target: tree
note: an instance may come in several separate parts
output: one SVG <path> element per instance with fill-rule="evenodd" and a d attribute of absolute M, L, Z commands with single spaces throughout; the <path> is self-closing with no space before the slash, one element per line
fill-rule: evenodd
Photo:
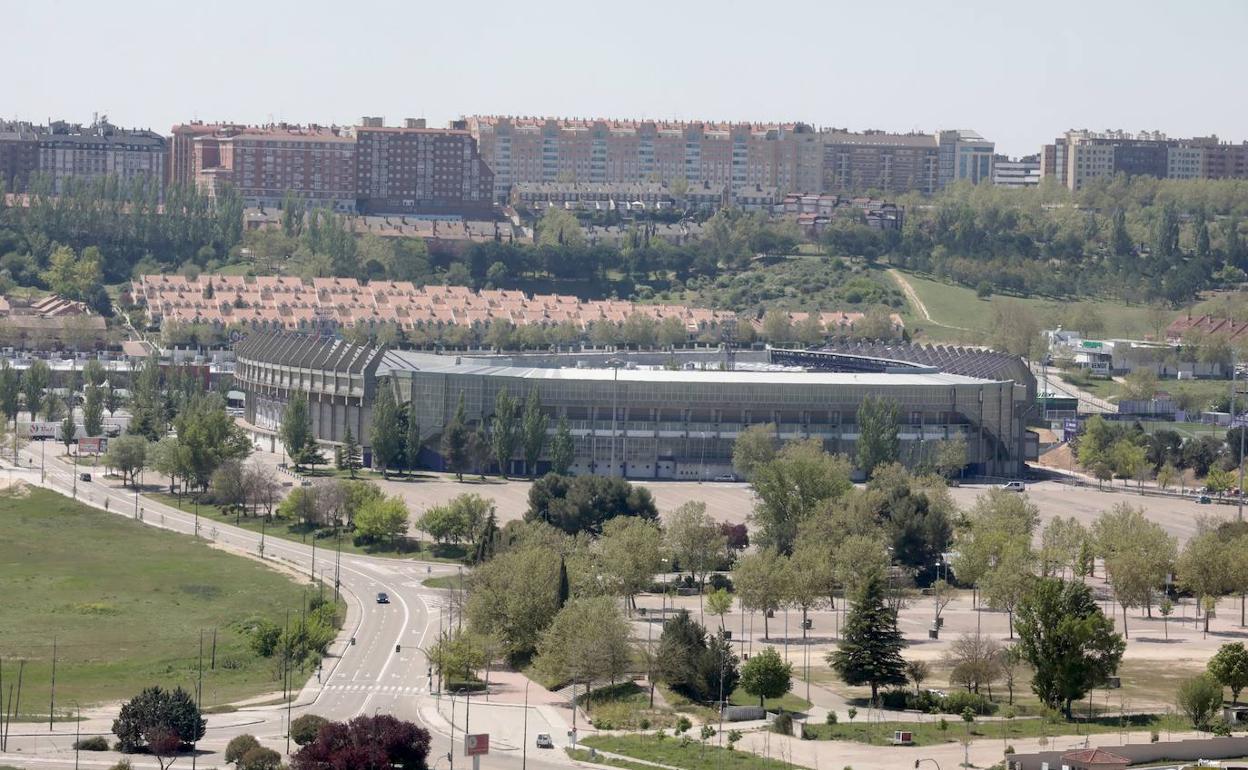
<path fill-rule="evenodd" d="M 733 576 L 739 602 L 744 610 L 764 612 L 764 640 L 769 639 L 769 619 L 774 612 L 782 607 L 789 594 L 789 573 L 787 560 L 773 549 L 765 549 L 742 557 L 737 562 Z"/>
<path fill-rule="evenodd" d="M 900 653 L 904 640 L 897 626 L 897 610 L 886 604 L 883 582 L 877 575 L 865 580 L 856 593 L 842 630 L 842 638 L 836 650 L 827 654 L 827 661 L 847 685 L 870 685 L 872 702 L 877 699 L 880 685 L 906 683 L 905 663 Z"/>
<path fill-rule="evenodd" d="M 388 541 L 393 544 L 406 535 L 408 528 L 409 516 L 406 504 L 400 495 L 387 498 L 377 498 L 366 503 L 355 513 L 355 526 L 360 535 L 375 541 Z"/>
<path fill-rule="evenodd" d="M 155 686 L 145 689 L 131 700 L 123 704 L 112 726 L 112 732 L 117 736 L 120 750 L 126 753 L 133 753 L 149 745 L 152 738 L 159 738 L 163 744 L 171 734 L 176 739 L 177 745 L 194 743 L 204 737 L 206 724 L 192 696 L 180 687 L 171 691 Z"/>
<path fill-rule="evenodd" d="M 442 440 L 442 452 L 448 468 L 455 473 L 458 481 L 462 481 L 468 458 L 468 429 L 466 423 L 464 407 L 464 395 L 461 390 L 456 410 L 450 421 L 444 426 Z"/>
<path fill-rule="evenodd" d="M 1193 726 L 1199 730 L 1208 730 L 1213 720 L 1220 712 L 1223 701 L 1223 688 L 1210 673 L 1202 673 L 1181 682 L 1176 693 L 1177 706 L 1188 718 Z"/>
<path fill-rule="evenodd" d="M 965 439 L 959 437 L 952 439 L 938 442 L 934 455 L 933 465 L 939 474 L 948 480 L 961 473 L 968 461 L 968 449 Z"/>
<path fill-rule="evenodd" d="M 792 666 L 783 660 L 773 647 L 769 646 L 748 660 L 741 669 L 740 687 L 751 695 L 758 697 L 760 707 L 764 707 L 766 698 L 780 698 L 791 690 Z"/>
<path fill-rule="evenodd" d="M 751 486 L 759 499 L 750 518 L 759 529 L 755 540 L 759 545 L 774 547 L 786 555 L 791 554 L 799 524 L 827 503 L 840 497 L 851 488 L 849 462 L 842 457 L 835 457 L 825 452 L 819 439 L 788 443 L 771 461 L 754 468 Z"/>
<path fill-rule="evenodd" d="M 362 768 L 393 768 L 405 770 L 426 770 L 431 741 L 429 732 L 411 722 L 403 721 L 389 715 L 357 716 L 348 722 L 331 722 L 321 727 L 313 741 L 302 747 L 291 757 L 291 770 L 358 770 Z"/>
<path fill-rule="evenodd" d="M 1112 219 L 1111 251 L 1114 256 L 1121 258 L 1129 257 L 1132 253 L 1133 249 L 1132 241 L 1127 231 L 1125 221 L 1125 212 L 1120 208 L 1115 210 Z"/>
<path fill-rule="evenodd" d="M 315 441 L 312 430 L 311 417 L 307 397 L 303 392 L 294 391 L 284 410 L 280 427 L 280 437 L 287 454 L 298 472 L 307 447 Z"/>
<path fill-rule="evenodd" d="M 242 464 L 236 460 L 230 460 L 223 463 L 213 472 L 210 483 L 210 489 L 214 501 L 228 510 L 235 507 L 242 508 L 246 500 L 245 478 Z"/>
<path fill-rule="evenodd" d="M 103 277 L 100 268 L 100 253 L 98 249 L 88 248 L 83 250 L 82 255 L 75 255 L 74 250 L 66 246 L 62 246 L 55 249 L 49 257 L 49 267 L 43 277 L 51 291 L 71 300 L 86 300 L 90 298 L 94 289 L 102 283 Z"/>
<path fill-rule="evenodd" d="M 109 443 L 104 460 L 106 466 L 117 469 L 122 474 L 123 486 L 128 475 L 131 485 L 135 485 L 137 475 L 146 465 L 148 449 L 148 442 L 142 436 L 128 434 L 112 439 Z"/>
<path fill-rule="evenodd" d="M 725 551 L 725 543 L 718 524 L 706 514 L 706 504 L 701 501 L 687 501 L 666 516 L 665 545 L 675 564 L 679 569 L 688 571 L 698 582 L 700 595 L 704 589 L 706 576 L 723 558 Z"/>
<path fill-rule="evenodd" d="M 471 628 L 476 632 L 493 634 L 501 643 L 504 654 L 513 662 L 533 654 L 542 633 L 559 611 L 561 560 L 551 559 L 551 549 L 543 544 L 535 543 L 514 547 L 499 554 L 473 571 L 465 614 Z"/>
<path fill-rule="evenodd" d="M 761 466 L 771 462 L 776 454 L 775 424 L 752 424 L 739 433 L 734 442 L 732 458 L 733 467 L 738 475 L 748 481 L 752 480 L 755 470 Z"/>
<path fill-rule="evenodd" d="M 226 748 L 224 754 L 224 759 L 227 764 L 239 764 L 247 752 L 255 748 L 260 747 L 260 744 L 254 736 L 249 734 L 242 734 L 231 739 Z"/>
<path fill-rule="evenodd" d="M 1113 630 L 1112 623 L 1104 616 L 1086 585 L 1041 577 L 1019 604 L 1015 625 L 1020 639 L 1018 646 L 1021 655 L 1033 669 L 1032 688 L 1043 704 L 1060 710 L 1069 718 L 1072 702 L 1081 698 L 1092 688 L 1101 685 L 1116 672 L 1125 648 L 1125 640 Z"/>
<path fill-rule="evenodd" d="M 661 568 L 662 535 L 656 523 L 643 518 L 628 516 L 615 518 L 605 522 L 601 536 L 597 544 L 600 552 L 602 577 L 625 602 L 630 609 L 635 606 L 635 596 L 645 590 L 651 583 L 654 575 Z"/>
<path fill-rule="evenodd" d="M 922 682 L 926 681 L 930 675 L 930 666 L 926 661 L 920 660 L 911 660 L 906 661 L 905 668 L 907 678 L 914 684 L 916 697 L 919 693 Z"/>
<path fill-rule="evenodd" d="M 347 470 L 353 480 L 356 476 L 356 472 L 362 467 L 361 449 L 349 425 L 345 429 L 342 448 L 339 455 L 340 459 L 339 470 Z"/>
<path fill-rule="evenodd" d="M 596 681 L 609 680 L 613 683 L 627 672 L 631 659 L 630 634 L 628 624 L 620 613 L 613 599 L 606 597 L 572 599 L 555 617 L 549 628 L 544 632 L 538 645 L 535 664 L 539 670 L 556 680 L 583 683 L 587 686 Z"/>
<path fill-rule="evenodd" d="M 569 534 L 584 533 L 599 534 L 605 522 L 618 516 L 636 516 L 651 520 L 657 519 L 658 515 L 653 498 L 649 490 L 616 477 L 587 476 L 567 477 L 548 474 L 532 484 L 528 495 L 529 507 L 525 514 L 525 521 L 543 521 Z"/>
<path fill-rule="evenodd" d="M 1232 694 L 1233 704 L 1237 704 L 1239 694 L 1248 684 L 1248 652 L 1242 642 L 1223 644 L 1217 652 L 1209 661 L 1207 665 L 1208 672 L 1221 686 L 1229 688 Z M 1221 701 L 1221 693 L 1219 693 L 1219 706 Z"/>
<path fill-rule="evenodd" d="M 1176 563 L 1176 574 L 1179 585 L 1195 594 L 1200 605 L 1208 598 L 1215 599 L 1231 589 L 1231 578 L 1234 574 L 1231 550 L 1225 542 L 1220 539 L 1216 531 L 1208 531 L 1196 535 L 1188 540 Z M 1204 629 L 1207 634 L 1209 619 L 1207 613 L 1204 620 Z"/>
<path fill-rule="evenodd" d="M 414 473 L 417 467 L 422 444 L 419 424 L 416 417 L 414 404 L 409 404 L 406 413 L 406 432 L 403 452 L 406 470 L 410 474 Z"/>
<path fill-rule="evenodd" d="M 277 751 L 259 745 L 245 753 L 239 762 L 238 770 L 278 770 L 282 767 L 281 756 Z"/>
<path fill-rule="evenodd" d="M 977 632 L 972 634 L 962 634 L 951 644 L 945 655 L 945 659 L 950 668 L 949 680 L 951 684 L 961 685 L 971 692 L 979 693 L 981 685 L 991 687 L 991 683 L 999 678 L 1001 673 L 1000 663 L 1001 645 L 993 638 Z"/>
<path fill-rule="evenodd" d="M 1175 562 L 1177 548 L 1176 540 L 1159 525 L 1146 519 L 1142 508 L 1135 508 L 1121 502 L 1110 511 L 1103 513 L 1093 525 L 1093 534 L 1117 599 L 1123 610 L 1124 636 L 1129 637 L 1127 626 L 1127 608 L 1148 605 L 1151 614 L 1152 594 L 1163 585 Z"/>
<path fill-rule="evenodd" d="M 404 439 L 403 426 L 400 418 L 401 412 L 389 383 L 379 383 L 373 405 L 370 436 L 371 438 L 374 464 L 382 471 L 383 477 L 388 478 L 388 472 L 398 466 L 404 447 Z"/>
<path fill-rule="evenodd" d="M 103 434 L 103 394 L 100 388 L 96 386 L 89 386 L 87 391 L 83 409 L 83 425 L 86 436 L 91 437 L 97 437 Z"/>
<path fill-rule="evenodd" d="M 566 418 L 561 416 L 559 420 L 555 435 L 551 443 L 550 455 L 551 467 L 551 473 L 558 475 L 566 475 L 571 467 L 574 459 L 574 442 Z"/>
<path fill-rule="evenodd" d="M 51 371 L 46 362 L 41 359 L 35 359 L 21 377 L 22 392 L 24 399 L 24 403 L 32 421 L 37 419 L 43 403 L 44 390 L 50 385 Z"/>
<path fill-rule="evenodd" d="M 72 411 L 68 411 L 60 426 L 58 434 L 58 439 L 65 447 L 65 451 L 68 456 L 71 447 L 75 441 L 77 427 L 72 415 Z"/>
<path fill-rule="evenodd" d="M 536 476 L 537 465 L 546 444 L 549 418 L 543 411 L 540 392 L 536 386 L 530 387 L 521 425 L 521 442 L 526 471 L 531 479 Z"/>
<path fill-rule="evenodd" d="M 517 401 L 509 395 L 505 385 L 496 394 L 494 414 L 490 424 L 490 443 L 502 477 L 507 478 L 513 456 L 520 441 L 520 428 L 517 415 L 518 407 Z"/>
<path fill-rule="evenodd" d="M 869 477 L 877 466 L 895 462 L 899 459 L 900 445 L 898 430 L 898 415 L 899 407 L 896 401 L 868 395 L 860 404 L 857 411 L 857 419 L 859 435 L 857 443 L 857 458 L 859 468 Z"/>

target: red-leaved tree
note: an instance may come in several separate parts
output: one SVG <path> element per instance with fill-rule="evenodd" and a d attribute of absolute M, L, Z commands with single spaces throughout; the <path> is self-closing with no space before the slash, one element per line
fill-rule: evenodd
<path fill-rule="evenodd" d="M 412 722 L 400 720 L 390 715 L 358 716 L 348 722 L 331 722 L 321 727 L 315 739 L 296 752 L 291 759 L 292 770 L 359 770 L 363 768 L 400 768 L 404 770 L 428 770 L 427 760 L 430 749 L 430 733 Z"/>

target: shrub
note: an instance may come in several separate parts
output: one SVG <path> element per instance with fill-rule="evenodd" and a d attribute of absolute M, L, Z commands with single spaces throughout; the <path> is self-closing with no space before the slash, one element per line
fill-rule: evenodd
<path fill-rule="evenodd" d="M 638 722 L 638 726 L 640 730 L 647 730 L 651 727 L 651 723 L 649 719 L 643 716 Z"/>
<path fill-rule="evenodd" d="M 781 710 L 774 718 L 771 725 L 772 731 L 784 735 L 792 735 L 792 718 L 790 714 Z"/>
<path fill-rule="evenodd" d="M 133 770 L 133 766 L 131 762 L 128 758 L 123 758 L 109 768 L 109 770 Z"/>
<path fill-rule="evenodd" d="M 949 726 L 947 720 L 943 717 L 938 721 L 937 726 L 938 730 L 942 731 L 947 731 Z"/>
<path fill-rule="evenodd" d="M 1008 755 L 1012 755 L 1016 753 L 1013 745 L 1007 745 L 1004 750 L 1004 754 Z"/>
<path fill-rule="evenodd" d="M 1210 732 L 1216 736 L 1226 737 L 1231 735 L 1231 727 L 1220 715 L 1210 722 Z"/>
<path fill-rule="evenodd" d="M 678 718 L 675 728 L 676 734 L 681 734 L 687 731 L 692 727 L 692 723 L 688 717 L 682 715 L 682 716 Z"/>
<path fill-rule="evenodd" d="M 245 753 L 238 765 L 239 770 L 277 770 L 281 765 L 281 756 L 277 751 L 261 746 L 256 746 Z"/>
<path fill-rule="evenodd" d="M 1154 730 L 1155 731 L 1150 731 L 1150 743 L 1157 743 L 1159 740 L 1159 732 Z"/>
<path fill-rule="evenodd" d="M 979 715 L 989 715 L 995 713 L 998 705 L 988 700 L 986 696 L 966 691 L 956 691 L 941 699 L 940 708 L 943 713 L 960 714 L 968 709 Z"/>
<path fill-rule="evenodd" d="M 484 682 L 478 681 L 468 681 L 448 680 L 445 688 L 448 692 L 457 693 L 472 692 L 470 693 L 483 692 L 487 689 Z"/>
<path fill-rule="evenodd" d="M 836 711 L 829 711 L 826 716 L 825 721 L 826 725 L 836 725 L 838 721 L 838 717 Z"/>
<path fill-rule="evenodd" d="M 739 730 L 731 729 L 727 734 L 727 740 L 730 749 L 734 747 L 735 743 L 739 742 L 742 738 L 742 734 Z"/>
<path fill-rule="evenodd" d="M 247 752 L 260 746 L 259 742 L 253 735 L 247 734 L 241 734 L 230 740 L 224 752 L 224 758 L 227 763 L 236 764 L 240 762 Z M 292 738 L 294 734 L 292 722 Z"/>
<path fill-rule="evenodd" d="M 730 577 L 721 573 L 712 573 L 708 579 L 707 582 L 712 590 L 724 590 L 730 592 L 734 592 L 734 585 Z"/>
<path fill-rule="evenodd" d="M 292 739 L 298 746 L 303 746 L 315 740 L 321 727 L 329 722 L 326 718 L 313 714 L 304 714 L 291 722 L 289 730 Z"/>
<path fill-rule="evenodd" d="M 102 736 L 91 736 L 93 737 L 83 738 L 77 741 L 73 744 L 75 749 L 86 751 L 107 751 L 109 748 L 108 739 Z"/>

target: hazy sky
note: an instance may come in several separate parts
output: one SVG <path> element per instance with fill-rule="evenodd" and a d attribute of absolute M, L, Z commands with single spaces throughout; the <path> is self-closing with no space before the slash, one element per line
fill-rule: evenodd
<path fill-rule="evenodd" d="M 1238 142 L 1248 138 L 1244 45 L 1248 8 L 1246 0 L 1078 0 L 812 1 L 650 0 L 407 1 L 181 0 L 0 0 L 0 115 L 41 121 L 50 117 L 89 121 L 94 111 L 108 114 L 115 124 L 167 131 L 173 123 L 192 119 L 353 123 L 362 115 L 384 115 L 390 124 L 406 116 L 426 116 L 433 126 L 463 114 L 488 113 L 810 122 L 817 125 L 893 131 L 974 128 L 1010 155 L 1029 154 L 1067 128 L 1159 129 L 1175 136 L 1215 134 Z"/>

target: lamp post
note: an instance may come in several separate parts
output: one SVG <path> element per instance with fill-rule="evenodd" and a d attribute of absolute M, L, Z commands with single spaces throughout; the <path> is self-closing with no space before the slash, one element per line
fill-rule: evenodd
<path fill-rule="evenodd" d="M 75 754 L 75 770 L 78 770 L 79 766 L 80 729 L 81 723 L 81 711 L 80 706 L 77 702 L 73 702 L 76 709 L 75 740 L 74 746 Z"/>

